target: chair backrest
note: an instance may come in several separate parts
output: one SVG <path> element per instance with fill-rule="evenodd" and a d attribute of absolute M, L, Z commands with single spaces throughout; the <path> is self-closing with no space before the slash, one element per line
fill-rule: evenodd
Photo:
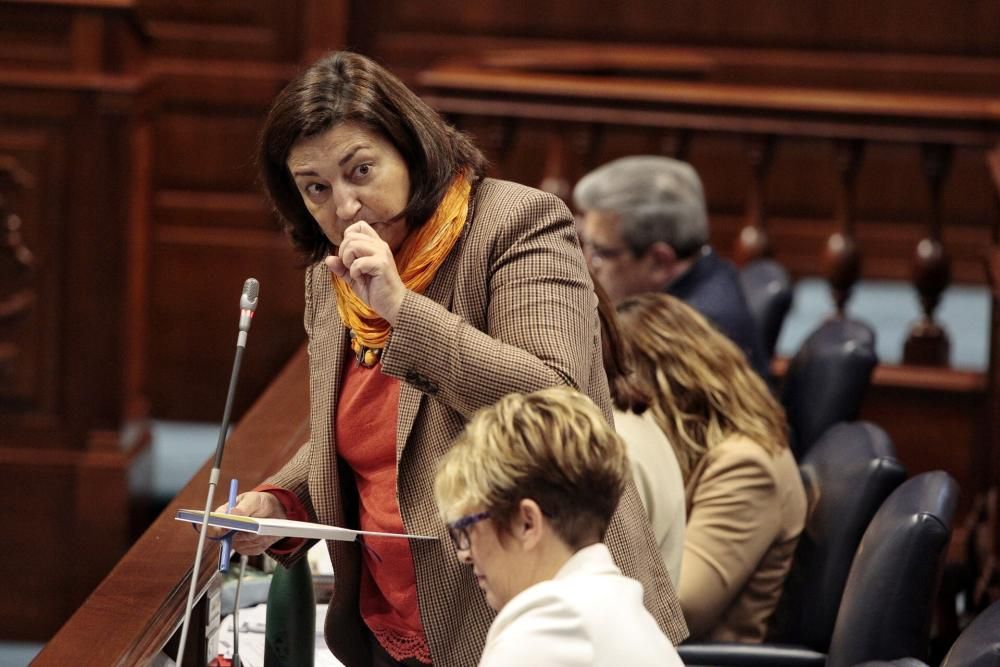
<path fill-rule="evenodd" d="M 842 421 L 851 421 L 857 418 L 863 396 L 871 380 L 871 376 L 877 362 L 874 331 L 863 322 L 836 317 L 823 323 L 806 339 L 789 364 L 781 395 L 790 427 L 792 450 L 800 462 L 810 448 L 828 428 Z"/>
<path fill-rule="evenodd" d="M 1000 667 L 1000 600 L 979 614 L 973 622 L 962 632 L 941 664 L 941 667 Z"/>
<path fill-rule="evenodd" d="M 866 529 L 885 499 L 904 481 L 906 472 L 897 459 L 890 438 L 880 427 L 868 422 L 840 423 L 826 432 L 801 463 L 800 469 L 810 506 L 809 515 L 778 605 L 768 641 L 801 645 L 823 653 L 828 651 L 841 600 L 853 559 Z"/>
<path fill-rule="evenodd" d="M 758 332 L 758 336 L 768 360 L 772 359 L 782 325 L 792 303 L 793 291 L 790 278 L 786 270 L 777 262 L 771 259 L 763 258 L 752 261 L 739 270 L 739 278 Z"/>
<path fill-rule="evenodd" d="M 931 614 L 958 495 L 958 486 L 946 472 L 936 471 L 921 474 L 905 482 L 894 491 L 879 509 L 865 533 L 851 568 L 837 618 L 827 663 L 828 667 L 846 667 L 872 660 L 892 660 L 904 657 L 927 659 Z"/>

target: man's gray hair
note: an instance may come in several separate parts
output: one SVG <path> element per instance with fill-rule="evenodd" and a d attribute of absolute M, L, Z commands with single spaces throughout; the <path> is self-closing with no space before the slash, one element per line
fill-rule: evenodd
<path fill-rule="evenodd" d="M 675 159 L 659 156 L 631 156 L 612 161 L 583 176 L 574 189 L 573 198 L 577 208 L 583 211 L 599 211 L 617 214 L 621 220 L 620 233 L 622 239 L 636 256 L 642 255 L 654 242 L 664 242 L 672 247 L 679 258 L 690 257 L 708 243 L 708 224 L 703 189 L 699 176 L 691 165 Z"/>

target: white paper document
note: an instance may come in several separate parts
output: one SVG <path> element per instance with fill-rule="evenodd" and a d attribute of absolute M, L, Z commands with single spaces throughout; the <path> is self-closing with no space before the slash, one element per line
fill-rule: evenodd
<path fill-rule="evenodd" d="M 223 513 L 211 512 L 208 521 L 209 526 L 268 536 L 346 541 L 356 541 L 358 536 L 369 536 L 429 540 L 439 539 L 433 536 L 377 532 L 356 530 L 307 522 L 268 518 L 249 517 Z M 174 517 L 178 520 L 198 524 L 202 523 L 204 514 L 202 510 L 180 509 Z"/>
<path fill-rule="evenodd" d="M 242 667 L 264 667 L 266 614 L 266 604 L 261 604 L 254 607 L 241 609 L 239 615 L 239 642 Z M 323 604 L 316 607 L 315 650 L 315 667 L 344 667 L 344 665 L 332 655 L 324 640 L 324 628 L 327 605 Z M 232 658 L 233 648 L 233 616 L 229 615 L 222 619 L 219 636 L 219 653 L 227 658 Z"/>

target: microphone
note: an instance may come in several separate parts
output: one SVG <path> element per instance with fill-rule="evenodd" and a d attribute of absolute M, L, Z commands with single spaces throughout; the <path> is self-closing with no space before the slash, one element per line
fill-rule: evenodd
<path fill-rule="evenodd" d="M 218 438 L 214 462 L 210 474 L 208 491 L 192 573 L 188 598 L 181 630 L 177 658 L 177 667 L 181 667 L 197 586 L 198 574 L 200 570 L 202 554 L 206 539 L 209 515 L 219 478 L 225 440 L 228 431 L 235 391 L 247 338 L 251 323 L 258 304 L 259 282 L 254 278 L 248 278 L 244 284 L 240 300 L 240 314 L 236 352 L 226 399 L 223 416 Z"/>
<path fill-rule="evenodd" d="M 249 330 L 258 304 L 259 282 L 254 278 L 249 278 L 245 281 L 240 301 L 241 314 L 239 322 L 239 331 L 242 335 L 238 340 L 238 346 L 245 347 L 246 339 L 246 334 Z"/>

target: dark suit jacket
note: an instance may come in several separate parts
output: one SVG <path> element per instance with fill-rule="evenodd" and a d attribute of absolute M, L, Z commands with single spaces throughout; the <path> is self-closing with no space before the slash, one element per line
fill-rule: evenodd
<path fill-rule="evenodd" d="M 667 287 L 668 293 L 682 300 L 706 317 L 724 334 L 744 351 L 749 362 L 759 375 L 766 380 L 770 377 L 766 356 L 736 271 L 733 265 L 707 247 L 703 253 L 690 268 Z"/>
<path fill-rule="evenodd" d="M 411 542 L 421 615 L 435 665 L 468 667 L 478 662 L 493 615 L 467 566 L 459 564 L 433 499 L 432 486 L 437 462 L 476 410 L 511 392 L 525 392 L 559 384 L 569 384 L 588 394 L 610 419 L 610 399 L 602 362 L 595 294 L 578 243 L 572 215 L 558 198 L 514 183 L 486 179 L 475 189 L 465 230 L 424 295 L 407 294 L 382 359 L 384 372 L 402 380 L 397 419 L 397 494 L 406 532 L 439 536 L 439 540 Z M 269 482 L 294 491 L 318 523 L 346 526 L 357 523 L 356 484 L 337 457 L 332 425 L 348 337 L 338 314 L 327 269 L 321 262 L 307 270 L 305 326 L 309 335 L 311 414 L 310 442 Z M 624 573 L 644 583 L 646 606 L 675 644 L 688 635 L 682 613 L 633 483 L 629 484 L 605 540 Z M 327 616 L 326 639 L 336 656 L 348 665 L 364 663 L 367 653 L 358 606 L 360 556 L 357 543 L 329 542 L 336 587 Z"/>

